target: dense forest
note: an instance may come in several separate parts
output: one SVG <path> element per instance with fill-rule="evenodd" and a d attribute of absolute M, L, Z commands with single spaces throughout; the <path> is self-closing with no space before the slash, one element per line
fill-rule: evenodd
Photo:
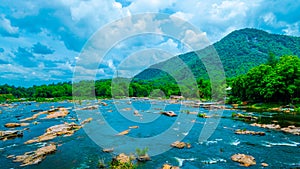
<path fill-rule="evenodd" d="M 294 103 L 299 103 L 300 99 L 300 61 L 299 57 L 289 55 L 283 56 L 278 60 L 274 55 L 270 55 L 270 56 L 266 64 L 262 64 L 258 66 L 251 69 L 247 74 L 241 75 L 235 78 L 232 83 L 232 88 L 230 100 L 233 102 L 242 101 L 248 101 L 256 103 L 259 102 L 271 102 Z"/>
<path fill-rule="evenodd" d="M 144 80 L 132 81 L 130 83 L 130 79 L 121 78 L 119 79 L 109 79 L 93 81 L 83 81 L 77 82 L 73 84 L 69 82 L 53 84 L 37 86 L 33 86 L 28 88 L 11 86 L 6 84 L 0 86 L 0 101 L 4 101 L 21 98 L 28 98 L 31 100 L 43 100 L 47 98 L 72 99 L 73 93 L 75 97 L 76 96 L 86 97 L 95 96 L 98 98 L 115 98 L 127 96 L 134 97 L 167 97 L 167 98 L 171 95 L 181 95 L 182 90 L 191 90 L 186 86 L 182 86 L 181 90 L 178 85 L 174 82 L 170 81 L 165 81 L 161 79 L 157 81 L 148 81 Z M 205 99 L 209 99 L 211 89 L 209 80 L 199 79 L 198 78 L 197 82 L 199 90 L 195 90 L 189 95 L 184 95 L 187 97 L 194 98 L 198 96 Z"/>

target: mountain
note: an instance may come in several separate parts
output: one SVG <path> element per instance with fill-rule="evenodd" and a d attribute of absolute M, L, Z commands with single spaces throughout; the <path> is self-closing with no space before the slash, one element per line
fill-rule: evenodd
<path fill-rule="evenodd" d="M 151 66 L 134 77 L 134 79 L 153 80 L 170 78 L 168 79 L 173 80 L 172 76 L 176 76 L 176 78 L 183 78 L 191 71 L 196 78 L 208 78 L 207 70 L 202 61 L 206 62 L 210 62 L 209 65 L 221 66 L 212 62 L 210 55 L 217 53 L 222 63 L 226 77 L 230 78 L 248 72 L 248 70 L 263 63 L 265 63 L 270 55 L 274 55 L 278 58 L 283 55 L 295 55 L 300 56 L 300 37 L 295 37 L 275 34 L 271 34 L 261 30 L 250 28 L 244 28 L 246 29 L 237 30 L 232 32 L 216 43 L 201 50 L 191 52 L 179 55 L 160 63 Z M 214 68 L 207 68 L 212 70 Z M 200 60 L 198 56 L 200 56 Z"/>

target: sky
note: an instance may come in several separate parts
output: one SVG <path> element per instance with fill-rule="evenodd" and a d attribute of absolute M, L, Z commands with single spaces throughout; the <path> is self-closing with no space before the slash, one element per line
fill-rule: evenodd
<path fill-rule="evenodd" d="M 0 7 L 0 84 L 9 84 L 17 86 L 28 86 L 69 81 L 74 81 L 74 72 L 87 72 L 76 76 L 80 79 L 86 79 L 85 76 L 90 76 L 95 79 L 102 78 L 110 78 L 117 75 L 130 77 L 151 65 L 169 58 L 175 55 L 193 50 L 182 41 L 185 37 L 189 42 L 199 35 L 207 39 L 206 44 L 212 44 L 234 30 L 246 28 L 257 28 L 273 33 L 296 36 L 300 36 L 300 0 L 294 0 L 183 0 L 101 0 L 54 0 L 50 1 L 34 0 L 1 0 Z M 199 34 L 186 30 L 183 39 L 178 39 L 167 36 L 162 27 L 163 22 L 158 22 L 153 18 L 144 17 L 142 21 L 118 22 L 122 19 L 137 15 L 148 16 L 143 13 L 161 13 L 184 20 L 200 30 L 201 34 Z M 85 59 L 83 53 L 89 48 L 97 35 L 108 27 L 113 27 L 117 30 L 104 31 L 104 35 L 109 37 L 98 43 L 105 45 L 110 44 L 110 48 L 101 59 L 93 61 L 98 69 L 92 69 L 88 66 L 82 65 Z M 115 42 L 109 36 L 115 35 L 115 31 L 121 30 L 123 39 Z M 143 30 L 143 34 L 124 38 L 124 35 Z M 157 34 L 146 34 L 149 27 L 158 28 Z M 125 67 L 136 70 L 129 71 L 115 71 Z M 95 56 L 98 51 L 94 51 Z"/>

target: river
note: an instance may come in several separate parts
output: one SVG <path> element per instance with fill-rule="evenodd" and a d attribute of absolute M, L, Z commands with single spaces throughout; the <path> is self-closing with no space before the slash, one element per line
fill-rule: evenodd
<path fill-rule="evenodd" d="M 29 130 L 24 130 L 24 136 L 17 138 L 0 142 L 0 169 L 21 168 L 44 169 L 48 168 L 55 169 L 73 169 L 96 168 L 99 160 L 103 161 L 107 163 L 112 160 L 113 153 L 106 153 L 102 152 L 102 144 L 108 146 L 114 147 L 117 154 L 119 150 L 130 151 L 134 153 L 136 148 L 149 144 L 149 154 L 155 154 L 150 161 L 143 163 L 138 163 L 138 168 L 155 169 L 161 168 L 166 163 L 186 169 L 201 168 L 245 168 L 230 159 L 233 154 L 240 153 L 251 155 L 256 159 L 256 165 L 249 168 L 261 168 L 261 163 L 265 163 L 269 164 L 269 168 L 295 168 L 300 167 L 300 136 L 293 135 L 279 131 L 250 126 L 248 122 L 237 120 L 231 118 L 232 113 L 246 113 L 241 110 L 223 110 L 220 118 L 216 117 L 211 122 L 207 119 L 198 117 L 194 114 L 185 112 L 198 112 L 210 114 L 209 111 L 203 108 L 195 108 L 179 104 L 170 104 L 166 101 L 146 100 L 132 100 L 129 104 L 127 100 L 104 100 L 109 106 L 103 106 L 99 104 L 99 109 L 77 112 L 74 104 L 66 101 L 62 102 L 48 103 L 16 103 L 11 107 L 0 107 L 0 130 L 9 130 L 3 125 L 10 122 L 19 122 L 19 120 L 32 116 L 32 110 L 49 110 L 51 106 L 68 108 L 70 113 L 65 118 L 45 119 L 41 115 L 38 119 L 30 121 L 30 126 L 15 128 L 18 129 L 29 128 Z M 93 121 L 69 137 L 58 137 L 49 141 L 30 144 L 24 144 L 26 141 L 43 134 L 48 127 L 66 122 L 73 122 L 78 123 L 86 117 L 92 117 Z M 43 146 L 51 142 L 58 145 L 57 150 L 54 154 L 48 155 L 40 164 L 23 167 L 20 167 L 20 163 L 13 162 L 13 160 L 5 157 L 9 155 L 20 155 Z M 276 120 L 284 124 L 291 123 L 299 126 L 299 115 L 290 115 L 278 116 L 278 113 L 266 112 L 252 112 L 253 115 L 259 116 L 263 119 Z M 245 129 L 255 131 L 262 131 L 267 134 L 264 136 L 240 135 L 233 134 L 236 129 Z M 166 146 L 176 139 L 181 140 L 191 144 L 192 148 L 177 149 Z M 175 117 L 162 116 L 158 112 L 162 110 L 173 111 L 181 116 Z M 128 129 L 129 126 L 138 126 L 137 130 L 132 128 L 127 136 L 117 136 L 114 134 Z M 210 133 L 208 140 L 199 140 L 199 136 L 204 133 Z M 77 106 L 94 105 L 94 101 L 87 101 Z M 112 133 L 100 125 L 108 125 L 116 132 Z M 140 116 L 132 116 L 134 109 L 138 110 Z M 207 125 L 212 125 L 209 129 L 201 130 Z M 127 138 L 132 140 L 132 142 L 122 138 Z M 34 121 L 40 122 L 34 125 Z M 207 131 L 212 128 L 214 131 Z M 167 133 L 162 137 L 162 133 Z"/>

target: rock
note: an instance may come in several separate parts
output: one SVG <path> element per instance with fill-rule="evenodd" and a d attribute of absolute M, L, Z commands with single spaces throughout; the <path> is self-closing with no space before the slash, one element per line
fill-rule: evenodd
<path fill-rule="evenodd" d="M 235 134 L 250 135 L 258 135 L 263 136 L 266 134 L 263 132 L 256 132 L 254 131 L 242 130 L 239 129 L 235 131 Z"/>
<path fill-rule="evenodd" d="M 235 154 L 231 156 L 231 159 L 236 162 L 239 162 L 242 166 L 246 166 L 247 167 L 252 165 L 256 165 L 256 162 L 254 157 L 249 155 L 241 154 Z"/>
<path fill-rule="evenodd" d="M 90 105 L 92 106 L 88 106 L 81 108 L 77 109 L 79 110 L 93 110 L 98 109 L 98 105 Z"/>
<path fill-rule="evenodd" d="M 8 128 L 20 127 L 23 126 L 21 127 L 26 126 L 30 125 L 28 124 L 30 123 L 6 123 L 4 126 Z"/>
<path fill-rule="evenodd" d="M 14 162 L 20 162 L 22 163 L 21 166 L 25 166 L 30 165 L 37 164 L 39 163 L 46 158 L 46 155 L 53 153 L 56 151 L 56 145 L 52 144 L 51 145 L 45 146 L 36 150 L 36 151 L 31 152 L 27 152 L 23 155 L 16 156 Z"/>
<path fill-rule="evenodd" d="M 130 111 L 132 109 L 130 108 L 123 108 L 122 111 Z"/>
<path fill-rule="evenodd" d="M 114 148 L 105 148 L 107 149 L 102 149 L 102 151 L 106 153 L 110 153 L 114 151 Z"/>
<path fill-rule="evenodd" d="M 6 131 L 0 131 L 0 140 L 4 140 L 11 139 L 18 137 L 22 137 L 23 135 L 23 131 L 21 130 L 10 130 Z"/>
<path fill-rule="evenodd" d="M 171 146 L 176 148 L 181 149 L 185 147 L 186 145 L 184 142 L 176 141 L 175 142 L 171 144 Z"/>
<path fill-rule="evenodd" d="M 140 156 L 137 157 L 137 160 L 141 162 L 150 161 L 151 159 L 149 155 L 147 154 Z"/>
<path fill-rule="evenodd" d="M 139 128 L 139 126 L 130 126 L 129 129 L 135 129 Z"/>
<path fill-rule="evenodd" d="M 104 102 L 99 103 L 103 106 L 108 106 L 108 104 Z"/>
<path fill-rule="evenodd" d="M 187 148 L 191 148 L 191 144 L 190 143 L 186 143 L 186 146 Z"/>
<path fill-rule="evenodd" d="M 281 128 L 281 131 L 292 134 L 296 135 L 300 135 L 300 127 L 296 127 L 292 125 L 293 126 L 284 127 L 286 128 Z"/>
<path fill-rule="evenodd" d="M 26 141 L 25 144 L 29 144 L 37 142 L 47 141 L 56 138 L 58 136 L 64 135 L 67 136 L 71 136 L 76 131 L 80 129 L 81 127 L 81 126 L 74 123 L 63 123 L 65 124 L 56 125 L 48 128 L 44 134 L 34 139 Z"/>
<path fill-rule="evenodd" d="M 123 153 L 120 154 L 113 158 L 111 163 L 110 168 L 117 169 L 122 169 L 126 168 L 130 169 L 135 167 L 134 166 L 132 162 L 133 157 L 130 157 Z"/>
<path fill-rule="evenodd" d="M 170 117 L 175 117 L 178 115 L 176 114 L 172 111 L 168 111 L 166 112 L 161 112 L 159 113 Z"/>
<path fill-rule="evenodd" d="M 266 163 L 261 163 L 261 166 L 263 167 L 267 167 L 270 166 Z"/>
<path fill-rule="evenodd" d="M 67 116 L 69 113 L 67 109 L 65 108 L 59 108 L 57 109 L 53 110 L 55 111 L 48 111 L 49 114 L 46 116 L 46 119 L 50 119 L 54 118 L 63 117 Z"/>
<path fill-rule="evenodd" d="M 113 158 L 113 162 L 115 160 L 121 163 L 131 163 L 130 158 L 130 157 L 123 153 L 120 154 Z"/>
<path fill-rule="evenodd" d="M 117 134 L 119 136 L 128 134 L 130 131 L 130 129 L 126 130 L 125 130 Z"/>
<path fill-rule="evenodd" d="M 54 118 L 63 117 L 67 116 L 69 113 L 67 109 L 65 108 L 59 107 L 61 108 L 56 108 L 45 111 L 39 112 L 30 117 L 23 119 L 19 120 L 22 121 L 20 122 L 33 120 L 37 118 L 41 115 L 44 114 L 49 114 L 46 117 L 46 119 L 50 119 Z"/>
<path fill-rule="evenodd" d="M 93 120 L 93 118 L 89 118 L 87 119 L 86 119 L 79 124 L 83 125 L 89 123 Z"/>
<path fill-rule="evenodd" d="M 176 166 L 172 166 L 168 164 L 164 164 L 162 168 L 163 169 L 180 169 L 180 168 Z"/>
<path fill-rule="evenodd" d="M 280 129 L 281 128 L 280 125 L 276 124 L 278 125 L 274 124 L 262 124 L 254 123 L 249 125 L 259 127 L 270 129 Z"/>

